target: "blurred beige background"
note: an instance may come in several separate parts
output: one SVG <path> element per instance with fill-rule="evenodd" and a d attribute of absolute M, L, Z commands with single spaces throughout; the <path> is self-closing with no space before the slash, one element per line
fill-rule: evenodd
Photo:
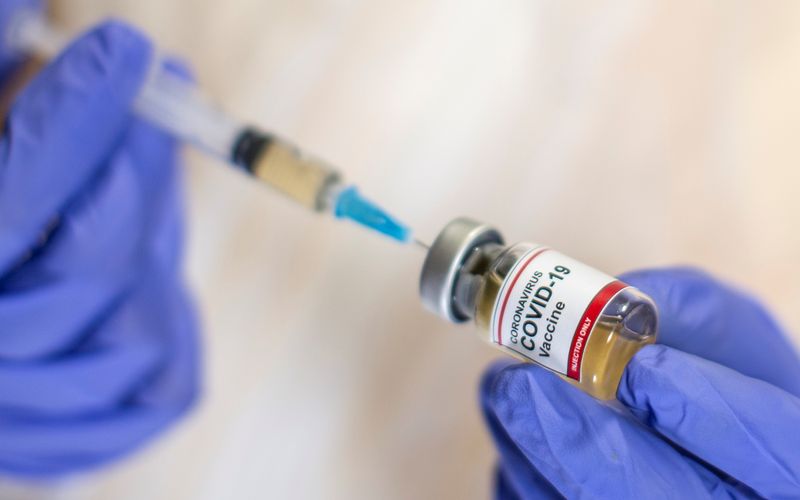
<path fill-rule="evenodd" d="M 800 172 L 800 2 L 705 2 L 654 0 L 567 2 L 527 0 L 408 0 L 388 2 L 357 0 L 62 0 L 55 3 L 59 22 L 73 31 L 111 14 L 139 24 L 167 50 L 187 56 L 204 86 L 235 113 L 268 126 L 340 166 L 369 193 L 409 221 L 427 241 L 455 215 L 470 215 L 495 223 L 512 240 L 542 241 L 608 272 L 681 262 L 702 266 L 760 295 L 796 335 L 800 326 L 800 242 L 798 235 Z M 378 239 L 353 227 L 316 218 L 210 160 L 187 154 L 189 225 L 188 269 L 205 323 L 206 391 L 201 406 L 165 439 L 102 475 L 75 481 L 43 494 L 55 498 L 125 499 L 310 498 L 483 498 L 489 495 L 494 452 L 482 424 L 475 391 L 481 371 L 497 355 L 466 328 L 448 325 L 421 310 L 415 291 L 422 252 Z"/>

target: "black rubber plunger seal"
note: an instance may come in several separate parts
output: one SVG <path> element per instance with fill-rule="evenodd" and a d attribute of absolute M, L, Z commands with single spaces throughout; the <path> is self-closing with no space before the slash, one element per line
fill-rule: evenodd
<path fill-rule="evenodd" d="M 253 128 L 246 128 L 240 134 L 234 145 L 232 153 L 232 159 L 235 164 L 247 170 L 248 172 L 253 173 L 257 160 L 274 139 L 272 137 Z"/>

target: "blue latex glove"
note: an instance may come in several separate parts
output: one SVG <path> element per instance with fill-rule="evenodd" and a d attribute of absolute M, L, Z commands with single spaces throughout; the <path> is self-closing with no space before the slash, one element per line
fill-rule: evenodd
<path fill-rule="evenodd" d="M 100 26 L 79 39 L 30 83 L 14 103 L 0 143 L 0 473 L 49 477 L 100 465 L 135 448 L 173 422 L 194 400 L 197 390 L 197 324 L 181 278 L 181 207 L 176 145 L 168 136 L 131 117 L 129 108 L 144 79 L 152 50 L 147 40 L 127 26 L 113 22 Z"/>
<path fill-rule="evenodd" d="M 758 303 L 701 273 L 683 268 L 631 273 L 620 278 L 649 294 L 660 307 L 660 345 L 646 346 L 630 361 L 618 390 L 619 409 L 604 405 L 545 370 L 532 365 L 495 366 L 485 375 L 481 388 L 482 402 L 491 432 L 500 452 L 496 491 L 498 498 L 678 498 L 739 497 L 800 498 L 800 359 L 777 325 Z"/>

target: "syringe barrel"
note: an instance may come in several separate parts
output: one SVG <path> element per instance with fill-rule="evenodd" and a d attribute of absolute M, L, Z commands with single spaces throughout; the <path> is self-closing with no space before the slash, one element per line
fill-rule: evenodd
<path fill-rule="evenodd" d="M 226 161 L 230 161 L 237 138 L 245 126 L 222 112 L 200 93 L 189 79 L 169 69 L 163 58 L 155 57 L 148 77 L 134 103 L 134 110 L 138 115 L 183 140 Z"/>
<path fill-rule="evenodd" d="M 176 137 L 227 162 L 237 165 L 292 199 L 315 211 L 329 211 L 340 188 L 338 172 L 328 164 L 306 155 L 286 141 L 247 126 L 223 112 L 201 93 L 190 79 L 172 69 L 162 56 L 156 53 L 143 86 L 133 105 L 136 114 Z M 52 58 L 66 46 L 68 39 L 52 27 L 36 12 L 20 11 L 9 27 L 6 42 L 21 52 L 34 53 L 46 58 Z"/>
<path fill-rule="evenodd" d="M 330 209 L 332 192 L 340 179 L 338 172 L 326 163 L 307 155 L 287 141 L 249 127 L 230 118 L 199 93 L 191 82 L 168 70 L 163 63 L 157 62 L 153 67 L 153 71 L 134 104 L 135 111 L 141 116 L 178 137 L 209 153 L 241 167 L 262 181 L 297 202 L 314 211 L 326 211 Z"/>

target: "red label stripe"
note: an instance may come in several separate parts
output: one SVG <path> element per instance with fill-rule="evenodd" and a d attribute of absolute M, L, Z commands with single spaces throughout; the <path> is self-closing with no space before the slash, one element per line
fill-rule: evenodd
<path fill-rule="evenodd" d="M 622 282 L 617 280 L 608 284 L 601 289 L 592 300 L 583 314 L 574 334 L 569 352 L 569 356 L 567 360 L 567 376 L 575 380 L 580 380 L 580 373 L 583 354 L 590 335 L 601 312 L 611 299 L 621 290 L 628 286 Z"/>

